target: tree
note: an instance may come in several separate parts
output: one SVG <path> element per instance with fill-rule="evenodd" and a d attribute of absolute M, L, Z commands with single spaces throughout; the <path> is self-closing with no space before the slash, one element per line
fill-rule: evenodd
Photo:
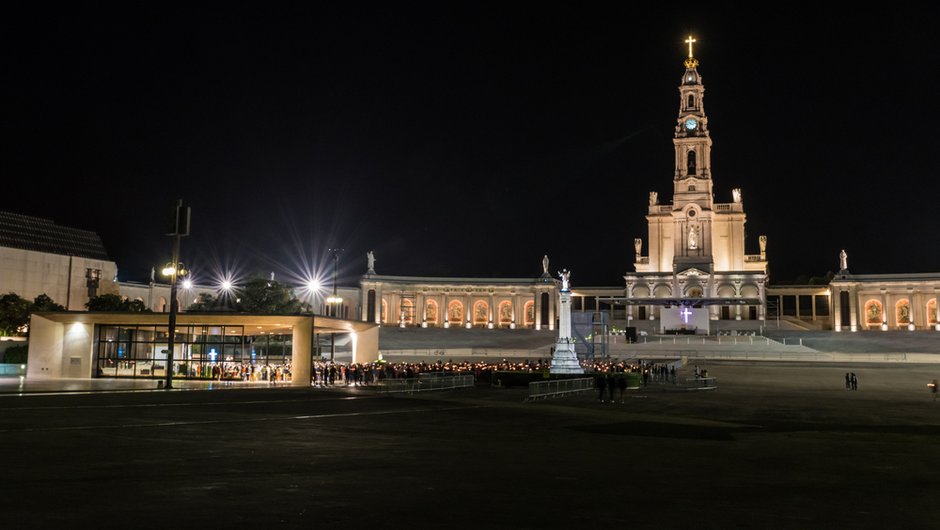
<path fill-rule="evenodd" d="M 197 298 L 186 310 L 189 312 L 206 312 L 230 310 L 222 307 L 219 299 L 208 293 L 200 293 Z"/>
<path fill-rule="evenodd" d="M 30 302 L 16 294 L 11 292 L 0 296 L 0 335 L 5 336 L 10 336 L 22 333 L 28 323 L 31 306 Z"/>
<path fill-rule="evenodd" d="M 236 304 L 237 310 L 241 312 L 268 314 L 289 314 L 298 313 L 308 308 L 306 304 L 295 298 L 290 287 L 275 281 L 262 278 L 254 278 L 249 280 L 240 288 Z"/>
<path fill-rule="evenodd" d="M 34 300 L 32 305 L 31 312 L 66 311 L 65 307 L 57 303 L 46 294 L 44 293 L 37 296 Z"/>
<path fill-rule="evenodd" d="M 142 301 L 136 300 L 130 300 L 115 294 L 104 294 L 91 298 L 85 305 L 89 311 L 106 312 L 151 312 L 145 306 Z"/>

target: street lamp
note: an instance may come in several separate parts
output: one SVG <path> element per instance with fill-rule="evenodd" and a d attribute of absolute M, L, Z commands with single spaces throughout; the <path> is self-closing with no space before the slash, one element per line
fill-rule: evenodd
<path fill-rule="evenodd" d="M 183 207 L 183 201 L 178 199 L 173 216 L 172 232 L 166 234 L 173 237 L 173 244 L 172 261 L 164 267 L 163 273 L 170 277 L 170 309 L 168 327 L 168 344 L 165 389 L 172 389 L 173 361 L 173 355 L 175 344 L 175 331 L 178 308 L 177 293 L 177 279 L 188 274 L 179 258 L 181 237 L 188 236 L 190 231 L 190 207 Z"/>
<path fill-rule="evenodd" d="M 331 316 L 336 317 L 338 316 L 338 307 L 342 302 L 342 298 L 338 296 L 337 291 L 338 259 L 339 253 L 344 250 L 340 248 L 333 248 L 328 250 L 332 253 L 334 266 L 332 280 L 333 286 L 332 291 L 332 295 L 326 299 L 327 304 L 332 307 Z M 333 361 L 335 356 L 335 333 L 331 331 L 331 341 L 330 360 Z"/>

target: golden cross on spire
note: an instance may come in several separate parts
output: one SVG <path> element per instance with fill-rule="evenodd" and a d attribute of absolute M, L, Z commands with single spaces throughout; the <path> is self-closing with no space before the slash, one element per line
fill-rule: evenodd
<path fill-rule="evenodd" d="M 693 43 L 697 42 L 690 34 L 688 38 L 683 42 L 688 43 L 689 47 L 689 58 L 693 58 Z"/>

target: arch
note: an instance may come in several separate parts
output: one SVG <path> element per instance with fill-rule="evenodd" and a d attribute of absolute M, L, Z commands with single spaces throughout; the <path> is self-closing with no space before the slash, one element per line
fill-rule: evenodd
<path fill-rule="evenodd" d="M 161 296 L 158 301 L 157 304 L 156 309 L 155 307 L 156 312 L 166 312 L 168 308 L 167 307 L 167 302 L 166 298 Z"/>
<path fill-rule="evenodd" d="M 541 299 L 540 311 L 541 325 L 547 328 L 549 324 L 549 305 L 551 302 L 549 294 L 544 292 L 539 295 Z"/>
<path fill-rule="evenodd" d="M 895 305 L 896 321 L 898 326 L 911 324 L 911 308 L 909 300 L 905 298 L 897 301 Z"/>
<path fill-rule="evenodd" d="M 744 298 L 759 298 L 759 290 L 757 286 L 753 284 L 746 284 L 741 287 L 741 296 Z"/>
<path fill-rule="evenodd" d="M 504 300 L 498 304 L 498 326 L 508 326 L 514 321 L 513 308 L 512 302 L 508 300 Z"/>
<path fill-rule="evenodd" d="M 670 285 L 666 284 L 659 284 L 654 287 L 653 296 L 657 298 L 663 298 L 672 296 L 672 289 Z"/>
<path fill-rule="evenodd" d="M 696 175 L 696 154 L 695 150 L 690 149 L 687 155 L 687 175 L 692 176 Z"/>
<path fill-rule="evenodd" d="M 694 108 L 695 106 L 695 99 L 693 94 L 688 95 L 688 101 L 687 108 Z"/>
<path fill-rule="evenodd" d="M 387 300 L 384 296 L 381 301 L 381 309 L 380 322 L 383 324 L 387 322 L 388 310 L 388 305 Z"/>
<path fill-rule="evenodd" d="M 438 304 L 435 300 L 431 299 L 432 300 L 427 300 L 425 310 L 425 321 L 429 324 L 436 325 L 438 322 Z"/>
<path fill-rule="evenodd" d="M 881 302 L 874 299 L 870 299 L 865 304 L 865 324 L 879 326 L 883 323 L 883 308 Z"/>
<path fill-rule="evenodd" d="M 477 300 L 473 305 L 472 321 L 474 325 L 486 325 L 489 320 L 489 307 L 487 302 L 482 300 Z"/>
<path fill-rule="evenodd" d="M 410 299 L 406 298 L 402 300 L 401 313 L 402 313 L 401 317 L 406 325 L 414 325 L 414 302 Z"/>
<path fill-rule="evenodd" d="M 717 293 L 718 297 L 725 298 L 732 298 L 736 296 L 736 292 L 734 286 L 730 284 L 722 284 L 718 286 Z"/>
<path fill-rule="evenodd" d="M 460 301 L 456 300 L 452 300 L 448 305 L 448 311 L 447 318 L 450 323 L 458 325 L 462 324 L 464 312 L 463 305 Z"/>
<path fill-rule="evenodd" d="M 686 287 L 685 296 L 689 298 L 703 298 L 703 290 L 701 286 L 697 284 L 693 284 Z"/>
<path fill-rule="evenodd" d="M 650 291 L 648 286 L 640 284 L 633 287 L 631 297 L 646 298 L 650 297 Z"/>
<path fill-rule="evenodd" d="M 929 300 L 926 304 L 926 317 L 928 325 L 936 325 L 938 322 L 937 297 Z"/>
<path fill-rule="evenodd" d="M 530 300 L 524 304 L 524 324 L 527 326 L 533 326 L 535 321 L 535 306 L 534 301 Z"/>

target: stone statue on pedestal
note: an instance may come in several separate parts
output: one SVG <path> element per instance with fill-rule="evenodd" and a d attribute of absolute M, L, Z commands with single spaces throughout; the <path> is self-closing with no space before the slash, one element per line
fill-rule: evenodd
<path fill-rule="evenodd" d="M 843 248 L 840 253 L 840 272 L 843 272 L 848 270 L 847 263 L 847 254 Z"/>
<path fill-rule="evenodd" d="M 549 267 L 549 259 L 547 255 L 544 255 L 542 260 L 543 274 L 544 275 L 549 275 L 548 269 Z"/>
<path fill-rule="evenodd" d="M 642 239 L 640 238 L 634 238 L 635 255 L 638 260 L 641 256 L 642 246 Z"/>
<path fill-rule="evenodd" d="M 367 252 L 367 274 L 375 274 L 374 266 L 375 260 L 374 254 L 371 250 Z"/>
<path fill-rule="evenodd" d="M 558 306 L 559 312 L 558 319 L 558 333 L 550 367 L 550 374 L 580 374 L 584 373 L 575 350 L 575 346 L 571 330 L 571 301 L 572 295 L 570 291 L 570 272 L 566 269 L 558 273 L 562 281 L 562 287 L 558 295 Z"/>
<path fill-rule="evenodd" d="M 650 206 L 654 206 L 658 204 L 658 192 L 654 191 L 653 191 L 649 193 L 649 202 Z"/>
<path fill-rule="evenodd" d="M 688 238 L 688 248 L 693 250 L 698 248 L 697 242 L 698 240 L 697 226 L 693 226 L 689 229 Z"/>
<path fill-rule="evenodd" d="M 766 254 L 767 239 L 767 235 L 760 235 L 759 238 L 759 242 L 760 254 L 762 255 Z"/>
<path fill-rule="evenodd" d="M 741 188 L 735 188 L 733 189 L 732 190 L 733 198 L 733 202 L 736 203 L 741 203 L 742 199 L 742 195 Z"/>
<path fill-rule="evenodd" d="M 561 291 L 570 291 L 569 285 L 570 271 L 564 269 L 557 273 L 561 279 L 562 283 Z"/>

